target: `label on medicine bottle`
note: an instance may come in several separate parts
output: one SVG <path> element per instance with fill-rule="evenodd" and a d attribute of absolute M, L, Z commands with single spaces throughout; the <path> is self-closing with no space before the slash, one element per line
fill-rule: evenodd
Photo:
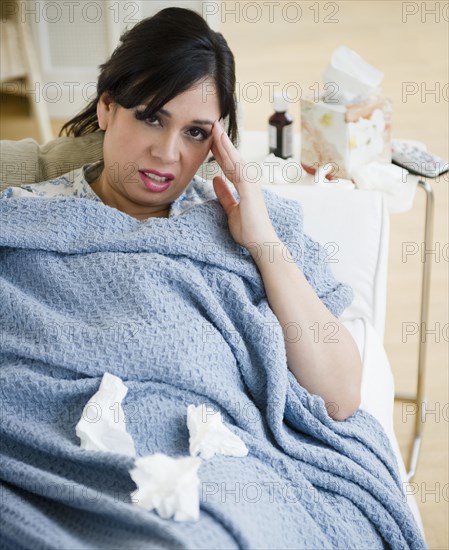
<path fill-rule="evenodd" d="M 269 126 L 269 152 L 274 154 L 275 156 L 286 159 L 293 156 L 293 125 L 289 124 L 282 127 L 277 127 L 271 124 Z"/>
<path fill-rule="evenodd" d="M 282 157 L 284 158 L 293 157 L 293 125 L 291 124 L 283 127 L 282 130 Z"/>
<path fill-rule="evenodd" d="M 270 150 L 276 150 L 277 148 L 277 129 L 274 125 L 269 125 L 269 146 Z"/>

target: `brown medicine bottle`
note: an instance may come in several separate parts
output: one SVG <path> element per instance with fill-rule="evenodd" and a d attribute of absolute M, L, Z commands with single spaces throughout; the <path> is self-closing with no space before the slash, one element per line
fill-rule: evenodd
<path fill-rule="evenodd" d="M 276 92 L 273 97 L 273 101 L 275 113 L 269 118 L 269 152 L 280 158 L 286 159 L 293 156 L 293 117 L 287 112 L 288 104 L 286 98 L 281 92 Z"/>

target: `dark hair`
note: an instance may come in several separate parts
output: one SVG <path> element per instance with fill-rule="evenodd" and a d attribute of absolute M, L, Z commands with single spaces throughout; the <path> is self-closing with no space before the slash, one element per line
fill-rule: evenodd
<path fill-rule="evenodd" d="M 212 77 L 216 87 L 222 116 L 228 123 L 227 132 L 232 142 L 236 144 L 238 136 L 235 88 L 235 66 L 234 57 L 223 35 L 212 30 L 204 19 L 193 10 L 175 7 L 170 7 L 160 11 L 153 16 L 142 20 L 121 36 L 119 45 L 106 63 L 100 65 L 100 73 L 97 84 L 97 95 L 79 114 L 63 125 L 59 134 L 77 137 L 94 132 L 99 130 L 96 108 L 100 96 L 106 91 L 113 101 L 126 109 L 145 104 L 152 98 L 145 110 L 145 117 L 154 114 L 169 101 L 206 77 Z"/>

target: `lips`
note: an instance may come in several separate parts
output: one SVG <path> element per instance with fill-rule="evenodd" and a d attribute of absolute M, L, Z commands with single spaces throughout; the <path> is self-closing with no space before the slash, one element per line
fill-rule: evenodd
<path fill-rule="evenodd" d="M 142 169 L 140 171 L 146 174 L 152 174 L 160 178 L 165 178 L 169 180 L 175 179 L 173 178 L 175 177 L 173 174 L 169 173 L 163 173 L 156 170 L 150 169 Z"/>
<path fill-rule="evenodd" d="M 172 174 L 162 174 L 158 172 L 151 170 L 139 170 L 139 174 L 143 184 L 148 189 L 153 192 L 159 193 L 165 191 L 170 186 L 172 181 L 174 177 Z"/>

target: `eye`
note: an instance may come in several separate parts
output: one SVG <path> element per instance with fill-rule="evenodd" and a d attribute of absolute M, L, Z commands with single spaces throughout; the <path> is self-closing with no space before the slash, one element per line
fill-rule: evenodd
<path fill-rule="evenodd" d="M 160 121 L 159 117 L 155 114 L 149 116 L 145 116 L 145 111 L 143 110 L 136 110 L 135 113 L 135 118 L 138 120 L 143 121 L 147 124 L 152 126 L 156 125 L 156 122 L 160 122 Z"/>
<path fill-rule="evenodd" d="M 189 131 L 192 138 L 196 141 L 204 141 L 208 139 L 211 133 L 207 133 L 205 130 L 195 127 L 189 130 Z"/>
<path fill-rule="evenodd" d="M 145 119 L 145 122 L 148 124 L 153 125 L 157 122 L 159 122 L 159 118 L 155 115 L 151 115 Z"/>

